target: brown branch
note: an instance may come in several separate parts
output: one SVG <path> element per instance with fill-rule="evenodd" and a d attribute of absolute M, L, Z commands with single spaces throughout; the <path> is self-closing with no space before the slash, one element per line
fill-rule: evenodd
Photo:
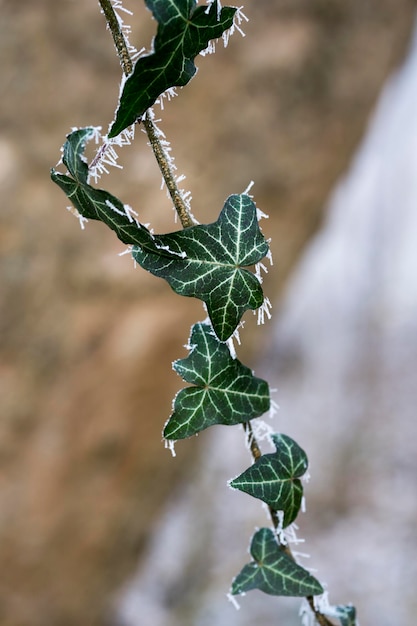
<path fill-rule="evenodd" d="M 255 462 L 261 458 L 262 454 L 257 441 L 254 435 L 251 423 L 249 421 L 242 424 L 244 429 L 247 436 L 248 443 L 254 462 Z"/>

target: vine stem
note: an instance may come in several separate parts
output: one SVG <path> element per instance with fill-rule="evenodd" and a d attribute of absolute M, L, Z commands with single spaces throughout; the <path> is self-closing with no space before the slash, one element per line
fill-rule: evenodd
<path fill-rule="evenodd" d="M 262 453 L 257 440 L 254 434 L 250 421 L 242 424 L 246 435 L 252 458 L 255 463 L 261 458 Z M 317 622 L 320 626 L 334 626 L 334 624 L 328 620 L 326 616 L 321 613 L 314 605 L 314 596 L 307 596 L 306 599 L 314 615 Z M 275 530 L 279 530 L 280 521 L 277 512 L 272 507 L 268 506 L 268 510 Z M 291 559 L 295 560 L 289 545 L 280 544 L 282 549 Z"/>
<path fill-rule="evenodd" d="M 158 132 L 151 118 L 149 109 L 142 120 L 151 146 L 173 203 L 182 225 L 185 228 L 192 226 L 194 222 L 177 185 L 169 158 L 163 147 L 158 135 Z"/>
<path fill-rule="evenodd" d="M 176 181 L 171 163 L 172 161 L 161 142 L 157 128 L 153 122 L 149 111 L 147 111 L 142 121 L 152 149 L 167 188 L 183 228 L 191 227 L 195 223 L 190 213 L 179 188 Z M 133 63 L 128 48 L 127 43 L 121 28 L 111 0 L 98 0 L 101 8 L 103 12 L 113 39 L 122 68 L 125 76 L 129 76 L 133 70 Z"/>
<path fill-rule="evenodd" d="M 172 168 L 170 159 L 160 140 L 158 131 L 148 110 L 142 121 L 159 167 L 183 228 L 194 225 L 194 221 L 185 203 L 177 184 Z M 127 43 L 121 28 L 111 0 L 98 0 L 112 35 L 119 59 L 125 76 L 129 76 L 133 70 L 133 63 L 129 53 Z M 252 425 L 248 422 L 243 424 L 248 440 L 252 456 L 255 463 L 261 457 L 262 453 L 253 432 Z M 335 626 L 315 608 L 313 596 L 308 596 L 307 601 L 317 621 L 320 626 Z M 279 519 L 276 511 L 269 507 L 269 511 L 274 528 L 277 530 L 279 526 Z M 287 545 L 281 547 L 289 556 L 294 559 L 291 549 Z"/>
<path fill-rule="evenodd" d="M 120 26 L 119 21 L 112 5 L 111 0 L 98 0 L 107 22 L 109 29 L 111 32 L 120 62 L 124 73 L 127 77 L 133 70 L 133 63 L 129 53 L 126 40 Z"/>

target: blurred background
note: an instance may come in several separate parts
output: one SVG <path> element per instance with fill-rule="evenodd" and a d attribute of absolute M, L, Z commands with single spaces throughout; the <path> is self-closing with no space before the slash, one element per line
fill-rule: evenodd
<path fill-rule="evenodd" d="M 135 268 L 114 235 L 99 223 L 89 223 L 85 232 L 65 208 L 69 202 L 48 177 L 67 134 L 73 126 L 109 125 L 117 102 L 120 67 L 95 0 L 0 0 L 1 92 L 0 128 L 1 242 L 0 325 L 0 623 L 5 626 L 86 625 L 134 626 L 225 625 L 296 623 L 299 604 L 254 592 L 242 599 L 239 612 L 224 598 L 231 579 L 247 560 L 246 549 L 254 528 L 268 523 L 261 506 L 248 496 L 231 492 L 224 482 L 246 468 L 249 461 L 240 429 L 213 429 L 176 446 L 176 459 L 163 447 L 161 432 L 181 383 L 171 369 L 171 360 L 184 356 L 191 323 L 205 317 L 200 303 L 176 297 L 165 283 Z M 201 222 L 214 220 L 229 194 L 242 192 L 253 179 L 256 204 L 270 217 L 261 223 L 266 237 L 271 237 L 274 263 L 264 287 L 274 305 L 274 320 L 261 329 L 248 314 L 238 357 L 271 381 L 280 410 L 271 426 L 297 439 L 310 456 L 312 478 L 307 487 L 308 512 L 299 525 L 318 576 L 328 583 L 332 601 L 357 603 L 363 624 L 413 624 L 416 607 L 416 452 L 413 408 L 417 399 L 414 366 L 417 357 L 415 207 L 417 67 L 410 52 L 415 0 L 258 0 L 245 6 L 245 38 L 235 33 L 225 51 L 220 43 L 215 56 L 198 58 L 199 74 L 163 111 L 161 126 L 171 142 L 178 168 L 193 196 L 193 212 Z M 138 211 L 140 220 L 159 232 L 177 229 L 145 136 L 139 131 L 134 145 L 119 152 L 123 171 L 114 170 L 99 183 Z M 135 47 L 149 46 L 156 26 L 140 1 L 126 0 Z M 408 57 L 407 65 L 390 82 L 367 135 L 368 122 L 387 79 Z"/>

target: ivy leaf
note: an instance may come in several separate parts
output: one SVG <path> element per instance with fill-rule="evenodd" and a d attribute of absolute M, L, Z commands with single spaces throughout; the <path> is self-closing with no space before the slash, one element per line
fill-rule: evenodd
<path fill-rule="evenodd" d="M 357 626 L 356 615 L 356 610 L 354 606 L 350 604 L 347 605 L 343 605 L 329 606 L 323 613 L 330 617 L 338 618 L 341 626 Z"/>
<path fill-rule="evenodd" d="M 209 323 L 198 323 L 193 326 L 189 343 L 191 351 L 187 357 L 174 362 L 174 369 L 185 381 L 195 385 L 181 390 L 175 398 L 174 411 L 164 429 L 164 437 L 172 441 L 189 437 L 215 424 L 232 425 L 245 422 L 266 412 L 270 405 L 269 388 L 267 382 L 254 376 L 250 369 L 232 357 L 226 344 L 219 341 Z"/>
<path fill-rule="evenodd" d="M 106 191 L 92 187 L 88 181 L 88 165 L 84 156 L 86 142 L 94 136 L 94 129 L 89 127 L 77 130 L 68 135 L 63 150 L 63 163 L 67 167 L 69 175 L 51 171 L 51 179 L 61 187 L 81 215 L 86 218 L 102 221 L 115 231 L 121 241 L 135 246 L 132 251 L 133 258 L 145 269 L 167 281 L 175 292 L 181 295 L 197 297 L 205 302 L 215 331 L 221 340 L 228 339 L 237 326 L 245 310 L 258 308 L 263 303 L 263 293 L 259 281 L 253 273 L 245 268 L 259 262 L 268 252 L 268 245 L 259 228 L 255 204 L 247 194 L 236 195 L 228 197 L 217 221 L 208 225 L 200 225 L 165 235 L 152 235 L 149 230 L 134 219 L 120 200 Z"/>
<path fill-rule="evenodd" d="M 86 142 L 94 136 L 95 128 L 87 127 L 74 131 L 68 135 L 64 145 L 62 161 L 67 168 L 70 176 L 58 173 L 52 168 L 51 173 L 51 178 L 65 193 L 79 213 L 85 218 L 102 221 L 115 231 L 119 239 L 126 244 L 134 244 L 155 250 L 155 245 L 150 232 L 129 215 L 123 203 L 117 198 L 105 190 L 93 188 L 88 182 L 88 164 L 84 156 Z M 166 251 L 159 251 L 166 256 Z"/>
<path fill-rule="evenodd" d="M 259 280 L 247 267 L 256 264 L 268 253 L 269 247 L 259 228 L 256 206 L 247 194 L 231 195 L 226 201 L 217 221 L 211 224 L 194 226 L 167 235 L 155 235 L 153 239 L 159 249 L 168 249 L 172 254 L 172 261 L 167 261 L 158 254 L 153 254 L 143 248 L 134 248 L 132 252 L 133 257 L 143 268 L 168 281 L 173 290 L 180 295 L 197 297 L 205 302 L 214 330 L 221 341 L 227 340 L 235 330 L 244 312 L 248 309 L 256 309 L 263 304 L 263 293 Z"/>
<path fill-rule="evenodd" d="M 308 466 L 308 460 L 305 453 L 294 440 L 283 434 L 273 434 L 271 438 L 276 448 L 276 452 L 263 455 L 256 463 L 230 482 L 231 486 L 263 501 L 276 511 L 284 511 L 283 524 L 284 528 L 294 521 L 300 509 L 304 487 L 299 479 L 306 471 Z"/>
<path fill-rule="evenodd" d="M 114 137 L 136 121 L 153 104 L 160 94 L 172 87 L 186 85 L 197 71 L 193 58 L 208 46 L 209 41 L 221 37 L 224 32 L 232 26 L 236 8 L 228 7 L 219 8 L 217 0 L 209 6 L 196 6 L 196 0 L 146 0 L 146 4 L 159 24 L 152 53 L 139 58 L 132 73 L 125 82 L 114 122 L 108 137 Z"/>
<path fill-rule="evenodd" d="M 289 596 L 307 596 L 323 594 L 323 589 L 320 583 L 308 572 L 287 555 L 278 544 L 272 530 L 263 527 L 253 536 L 250 548 L 250 553 L 254 560 L 245 566 L 233 581 L 231 591 L 233 595 L 241 594 L 252 589 L 258 589 L 270 595 Z"/>

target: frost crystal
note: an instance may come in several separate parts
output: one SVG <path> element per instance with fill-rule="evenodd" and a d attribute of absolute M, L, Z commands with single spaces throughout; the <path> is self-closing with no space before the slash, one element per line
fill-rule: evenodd
<path fill-rule="evenodd" d="M 293 551 L 292 553 L 294 557 L 296 560 L 300 558 L 308 559 L 312 558 L 310 557 L 312 556 L 307 553 L 305 553 L 297 551 Z"/>
<path fill-rule="evenodd" d="M 96 133 L 95 138 L 97 144 L 100 138 L 103 142 L 96 154 L 89 167 L 89 177 L 93 178 L 96 184 L 103 174 L 108 174 L 109 171 L 107 166 L 122 169 L 121 165 L 117 163 L 118 158 L 119 158 L 115 148 L 131 144 L 134 138 L 135 130 L 135 126 L 133 125 L 127 128 L 117 136 L 111 139 L 102 136 L 99 132 L 99 128 L 95 129 Z"/>
<path fill-rule="evenodd" d="M 231 28 L 223 32 L 222 36 L 224 47 L 227 47 L 230 36 L 237 30 L 243 38 L 245 35 L 241 27 L 242 22 L 244 21 L 248 22 L 249 21 L 246 15 L 242 12 L 243 7 L 237 7 L 234 15 L 234 19 Z M 215 40 L 210 40 L 207 47 L 199 53 L 202 56 L 215 53 Z M 217 19 L 220 19 L 220 15 L 222 7 L 220 0 L 218 0 L 217 5 Z M 207 14 L 209 11 L 211 6 L 215 0 L 207 0 Z"/>
<path fill-rule="evenodd" d="M 245 324 L 244 320 L 241 320 L 232 335 L 226 342 L 229 348 L 229 350 L 233 359 L 237 359 L 236 348 L 235 350 L 234 340 L 236 340 L 237 344 L 241 346 L 240 331 L 240 330 L 244 328 L 244 324 Z"/>
<path fill-rule="evenodd" d="M 300 606 L 299 615 L 301 618 L 301 622 L 302 626 L 315 626 L 316 622 L 315 617 L 311 610 L 309 605 L 306 599 L 303 599 Z"/>
<path fill-rule="evenodd" d="M 220 18 L 221 11 L 222 7 L 221 0 L 217 0 L 217 20 L 221 19 Z M 206 0 L 208 5 L 206 11 L 207 15 L 209 12 L 210 8 L 212 5 L 216 0 Z"/>
<path fill-rule="evenodd" d="M 268 273 L 268 269 L 266 267 L 262 262 L 259 262 L 255 264 L 255 275 L 260 283 L 261 285 L 263 281 L 263 275 L 262 277 L 261 271 L 265 272 L 263 273 Z"/>
<path fill-rule="evenodd" d="M 265 316 L 269 319 L 271 319 L 271 314 L 270 310 L 272 307 L 272 305 L 269 299 L 270 298 L 265 297 L 263 302 L 262 304 L 257 311 L 258 318 L 257 319 L 257 324 L 262 326 L 265 322 Z"/>
<path fill-rule="evenodd" d="M 258 207 L 257 210 L 257 217 L 259 222 L 262 219 L 269 219 L 269 215 L 265 213 L 261 210 Z"/>
<path fill-rule="evenodd" d="M 305 539 L 301 538 L 298 537 L 296 532 L 298 529 L 297 523 L 293 523 L 285 529 L 285 534 L 287 542 L 290 544 L 298 545 L 305 542 Z"/>
<path fill-rule="evenodd" d="M 131 207 L 129 205 L 125 204 L 124 207 L 125 213 L 128 218 L 130 222 L 136 221 L 137 216 L 138 218 L 138 213 Z"/>
<path fill-rule="evenodd" d="M 111 210 L 120 215 L 124 216 L 125 214 L 125 212 L 120 210 L 108 199 L 106 199 L 105 202 L 106 206 L 108 206 Z"/>
<path fill-rule="evenodd" d="M 119 253 L 118 252 L 118 256 L 122 256 L 133 253 L 132 252 L 132 250 L 133 246 L 128 246 L 126 249 Z"/>
<path fill-rule="evenodd" d="M 224 44 L 224 47 L 227 47 L 229 40 L 230 36 L 234 34 L 235 30 L 239 32 L 242 37 L 245 37 L 245 34 L 241 27 L 242 21 L 248 22 L 249 20 L 242 10 L 243 6 L 238 7 L 235 13 L 232 27 L 228 30 L 224 32 L 222 36 Z"/>
<path fill-rule="evenodd" d="M 228 593 L 227 595 L 227 599 L 231 602 L 236 610 L 240 610 L 240 606 L 236 598 L 236 596 L 231 595 L 233 594 Z"/>
<path fill-rule="evenodd" d="M 66 206 L 67 210 L 78 219 L 81 229 L 84 230 L 85 228 L 85 224 L 88 223 L 88 219 L 83 216 L 72 206 Z"/>
<path fill-rule="evenodd" d="M 157 104 L 160 106 L 161 110 L 164 110 L 165 99 L 169 102 L 171 102 L 169 101 L 178 95 L 178 94 L 175 87 L 171 87 L 161 94 L 155 102 Z"/>
<path fill-rule="evenodd" d="M 283 510 L 279 510 L 277 511 L 278 525 L 277 529 L 277 534 L 281 532 L 283 528 L 284 515 L 284 511 Z"/>
<path fill-rule="evenodd" d="M 230 354 L 233 359 L 237 359 L 237 355 L 235 347 L 233 341 L 233 337 L 230 337 L 226 342 L 227 345 L 229 349 Z"/>
<path fill-rule="evenodd" d="M 130 43 L 129 38 L 131 34 L 131 29 L 130 25 L 126 24 L 123 19 L 118 12 L 119 11 L 123 12 L 129 15 L 133 15 L 131 11 L 123 7 L 122 0 L 111 0 L 119 25 L 121 31 L 125 39 L 126 44 L 129 54 L 132 58 L 137 57 L 138 53 L 135 47 Z"/>
<path fill-rule="evenodd" d="M 127 217 L 130 222 L 136 222 L 137 226 L 140 227 L 140 226 L 135 218 L 138 216 L 137 212 L 132 209 L 129 205 L 123 205 L 123 211 L 118 208 L 108 199 L 106 199 L 105 202 L 106 206 L 108 206 L 111 210 L 120 215 L 125 216 Z M 132 215 L 134 216 L 136 217 L 132 217 Z"/>
<path fill-rule="evenodd" d="M 269 417 L 271 419 L 278 413 L 279 409 L 279 405 L 271 398 L 270 400 L 270 404 Z M 272 393 L 276 391 L 275 389 L 270 389 L 271 394 Z"/>
<path fill-rule="evenodd" d="M 274 429 L 262 419 L 256 419 L 251 421 L 252 425 L 254 436 L 260 442 L 266 439 L 270 440 L 271 435 L 274 433 Z"/>
<path fill-rule="evenodd" d="M 155 244 L 157 249 L 166 251 L 175 256 L 177 256 L 184 259 L 185 258 L 187 257 L 186 252 L 184 251 L 179 252 L 171 250 L 168 245 L 161 245 Z"/>
<path fill-rule="evenodd" d="M 253 196 L 250 194 L 249 193 L 252 188 L 254 185 L 254 181 L 252 180 L 244 191 L 243 193 L 244 195 L 248 195 L 252 198 Z"/>
<path fill-rule="evenodd" d="M 327 590 L 320 596 L 314 597 L 314 605 L 317 610 L 321 613 L 331 616 L 338 617 L 338 615 L 333 606 L 329 602 L 329 595 Z"/>
<path fill-rule="evenodd" d="M 274 429 L 261 418 L 251 419 L 252 432 L 247 433 L 245 442 L 247 449 L 250 449 L 251 440 L 255 439 L 259 442 L 265 441 L 266 439 L 271 443 L 271 436 L 274 432 Z"/>
<path fill-rule="evenodd" d="M 175 441 L 169 440 L 165 440 L 165 448 L 170 450 L 173 457 L 176 457 L 175 446 Z"/>

